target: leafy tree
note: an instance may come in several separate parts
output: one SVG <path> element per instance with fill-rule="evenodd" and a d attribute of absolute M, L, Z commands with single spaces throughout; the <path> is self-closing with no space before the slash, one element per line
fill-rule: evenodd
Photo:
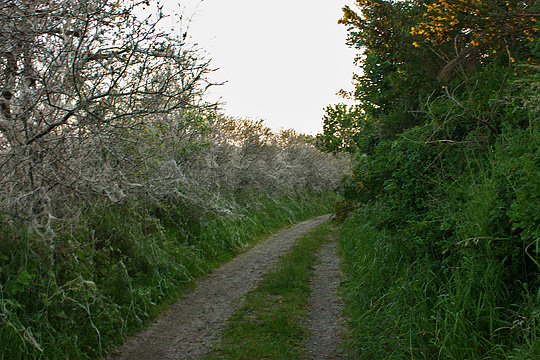
<path fill-rule="evenodd" d="M 359 135 L 363 129 L 365 116 L 359 106 L 348 106 L 344 104 L 337 104 L 333 106 L 328 106 L 325 110 L 326 113 L 323 118 L 323 134 L 317 134 L 316 141 L 317 146 L 320 150 L 335 153 L 342 151 L 353 152 L 358 148 Z"/>
<path fill-rule="evenodd" d="M 441 97 L 450 97 L 451 102 L 461 105 L 474 87 L 474 78 L 483 73 L 479 67 L 495 66 L 501 68 L 504 76 L 497 75 L 503 82 L 510 80 L 504 73 L 504 67 L 518 60 L 528 60 L 534 63 L 538 54 L 535 34 L 538 30 L 537 21 L 537 6 L 535 1 L 509 1 L 505 3 L 474 0 L 456 0 L 426 1 L 358 0 L 355 4 L 359 7 L 357 12 L 346 6 L 339 22 L 347 26 L 349 30 L 348 45 L 359 49 L 360 53 L 355 61 L 363 70 L 354 76 L 356 88 L 352 95 L 359 101 L 359 106 L 365 114 L 371 136 L 376 141 L 390 139 L 405 130 L 424 123 L 426 104 Z M 500 84 L 491 89 L 497 93 Z"/>
<path fill-rule="evenodd" d="M 355 61 L 363 70 L 354 76 L 356 87 L 353 96 L 359 101 L 359 105 L 366 114 L 368 121 L 375 122 L 373 128 L 379 138 L 390 138 L 397 133 L 418 123 L 420 119 L 415 111 L 418 109 L 420 99 L 418 94 L 422 92 L 430 92 L 437 87 L 436 78 L 442 63 L 441 59 L 428 49 L 413 46 L 414 38 L 409 29 L 421 18 L 422 10 L 414 1 L 399 1 L 381 0 L 371 1 L 359 0 L 355 2 L 360 10 L 356 12 L 346 6 L 343 10 L 343 18 L 338 21 L 349 29 L 348 45 L 359 49 L 360 53 Z"/>

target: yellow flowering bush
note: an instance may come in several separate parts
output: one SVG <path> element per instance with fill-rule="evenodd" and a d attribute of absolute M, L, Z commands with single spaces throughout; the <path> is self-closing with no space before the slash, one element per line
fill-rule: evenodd
<path fill-rule="evenodd" d="M 427 43 L 441 43 L 458 40 L 463 40 L 468 44 L 474 46 L 485 46 L 493 49 L 502 46 L 507 47 L 510 42 L 523 41 L 533 41 L 538 35 L 540 27 L 536 0 L 522 1 L 513 0 L 504 2 L 480 0 L 440 0 L 427 5 L 423 15 L 424 21 L 411 28 L 411 34 L 422 36 Z"/>

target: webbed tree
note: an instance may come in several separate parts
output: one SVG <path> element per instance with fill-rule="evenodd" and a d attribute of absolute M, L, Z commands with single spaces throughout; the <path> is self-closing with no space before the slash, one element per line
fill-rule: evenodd
<path fill-rule="evenodd" d="M 185 117 L 186 112 L 197 113 L 210 107 L 202 101 L 202 95 L 209 84 L 206 79 L 210 63 L 184 44 L 183 39 L 167 34 L 158 28 L 164 16 L 158 7 L 155 14 L 142 19 L 134 15 L 142 8 L 152 9 L 150 1 L 135 2 L 119 0 L 63 0 L 59 1 L 7 0 L 0 4 L 0 157 L 0 183 L 1 211 L 10 218 L 14 217 L 34 222 L 37 228 L 50 230 L 50 220 L 59 217 L 74 197 L 94 194 L 106 196 L 115 201 L 120 200 L 133 190 L 159 194 L 159 189 L 147 185 L 157 184 L 154 175 L 160 172 L 161 186 L 178 182 L 172 162 L 175 158 L 164 152 L 164 144 L 180 144 L 186 127 L 193 125 L 192 117 Z"/>

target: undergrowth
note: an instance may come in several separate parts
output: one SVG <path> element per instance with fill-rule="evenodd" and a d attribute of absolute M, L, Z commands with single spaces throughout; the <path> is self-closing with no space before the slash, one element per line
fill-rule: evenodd
<path fill-rule="evenodd" d="M 381 164 L 369 165 L 379 170 L 363 177 L 373 184 L 384 175 L 387 186 L 378 195 L 357 203 L 344 223 L 341 236 L 346 275 L 345 288 L 348 310 L 353 323 L 354 334 L 348 348 L 350 358 L 393 359 L 540 359 L 540 331 L 539 325 L 540 291 L 538 252 L 538 190 L 540 135 L 535 125 L 526 130 L 506 128 L 488 152 L 463 148 L 438 155 L 439 164 L 431 169 L 423 165 L 431 150 L 402 141 L 398 165 L 391 153 L 385 167 L 379 166 L 384 162 L 383 155 L 377 155 Z M 409 170 L 418 166 L 423 169 L 421 176 Z M 399 186 L 389 187 L 392 181 L 400 181 Z M 361 192 L 371 191 L 366 183 Z"/>
<path fill-rule="evenodd" d="M 347 44 L 360 50 L 355 63 L 362 69 L 352 78 L 356 88 L 350 94 L 357 102 L 353 107 L 335 106 L 327 109 L 319 147 L 326 151 L 347 151 L 355 154 L 351 175 L 343 179 L 343 198 L 336 210 L 336 220 L 344 221 L 341 239 L 346 277 L 345 292 L 353 330 L 347 350 L 350 359 L 540 359 L 540 67 L 540 37 L 528 29 L 540 30 L 537 25 L 538 2 L 508 1 L 356 1 L 356 8 L 345 7 L 341 23 L 348 27 Z M 518 34 L 532 34 L 519 40 Z M 524 28 L 517 31 L 520 21 Z"/>
<path fill-rule="evenodd" d="M 57 234 L 53 241 L 46 242 L 26 231 L 24 227 L 2 227 L 0 241 L 0 358 L 12 360 L 23 359 L 93 359 L 101 357 L 128 335 L 141 328 L 165 306 L 194 284 L 194 280 L 277 228 L 328 212 L 337 197 L 333 192 L 306 194 L 297 197 L 253 194 L 237 195 L 229 202 L 236 204 L 232 212 L 202 209 L 180 203 L 161 204 L 160 206 L 140 204 L 113 205 L 99 204 L 82 209 L 78 224 L 73 224 L 68 231 Z"/>

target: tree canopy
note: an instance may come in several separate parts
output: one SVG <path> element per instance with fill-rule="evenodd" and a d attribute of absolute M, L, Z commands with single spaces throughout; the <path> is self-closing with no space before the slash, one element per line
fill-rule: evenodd
<path fill-rule="evenodd" d="M 349 34 L 347 44 L 358 49 L 357 64 L 361 69 L 353 78 L 355 89 L 350 95 L 358 101 L 358 109 L 366 115 L 366 122 L 373 131 L 370 136 L 377 139 L 388 139 L 404 130 L 423 123 L 422 113 L 427 97 L 433 98 L 447 92 L 449 85 L 470 80 L 490 66 L 514 66 L 521 63 L 537 64 L 539 60 L 538 36 L 540 15 L 536 1 L 514 1 L 498 2 L 475 0 L 446 0 L 434 1 L 414 0 L 402 1 L 380 0 L 358 0 L 356 11 L 347 6 L 343 7 L 343 16 L 338 22 L 348 27 Z M 339 117 L 332 119 L 332 114 L 326 113 L 322 126 L 332 127 Z M 525 71 L 516 67 L 514 72 Z M 329 149 L 334 147 L 328 144 Z"/>

